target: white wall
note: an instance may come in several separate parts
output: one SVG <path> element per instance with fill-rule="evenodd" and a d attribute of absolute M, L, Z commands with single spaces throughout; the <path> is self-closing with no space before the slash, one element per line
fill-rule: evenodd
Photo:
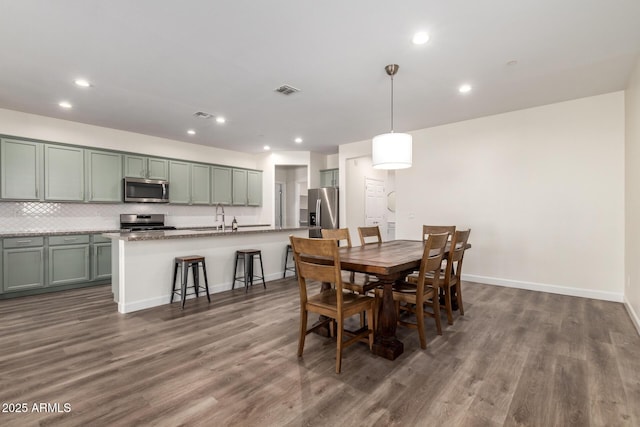
<path fill-rule="evenodd" d="M 626 202 L 625 221 L 626 237 L 625 246 L 626 250 L 625 275 L 625 304 L 640 334 L 640 240 L 636 237 L 640 236 L 640 58 L 633 72 L 625 94 L 626 138 L 625 146 Z"/>
<path fill-rule="evenodd" d="M 422 224 L 451 224 L 472 229 L 470 240 L 473 246 L 465 257 L 464 278 L 480 282 L 619 301 L 623 299 L 624 269 L 624 93 L 618 92 L 425 129 L 413 132 L 413 168 L 395 171 L 395 184 L 397 195 L 396 238 L 419 239 Z M 371 154 L 370 140 L 340 146 L 339 161 L 342 172 L 348 159 Z M 355 195 L 341 192 L 342 206 Z M 340 188 L 346 188 L 344 179 L 341 173 Z"/>
<path fill-rule="evenodd" d="M 470 227 L 473 247 L 465 258 L 464 270 L 468 278 L 483 282 L 622 301 L 623 291 L 624 245 L 624 94 L 618 92 L 518 111 L 414 132 L 414 167 L 396 172 L 398 200 L 397 231 L 398 238 L 419 238 L 421 224 L 454 224 L 459 227 Z"/>

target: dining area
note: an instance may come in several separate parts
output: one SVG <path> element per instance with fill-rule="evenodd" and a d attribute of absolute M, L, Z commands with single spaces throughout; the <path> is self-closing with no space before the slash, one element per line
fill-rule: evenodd
<path fill-rule="evenodd" d="M 302 358 L 306 336 L 313 331 L 336 340 L 336 373 L 340 374 L 343 349 L 359 341 L 365 341 L 373 354 L 393 361 L 404 352 L 404 344 L 395 336 L 398 325 L 417 330 L 421 348 L 427 349 L 425 318 L 434 319 L 437 335 L 442 335 L 441 308 L 449 326 L 454 322 L 453 310 L 464 316 L 461 273 L 465 251 L 471 248 L 469 241 L 470 229 L 457 231 L 455 226 L 439 226 L 423 225 L 421 241 L 405 240 L 382 241 L 379 227 L 357 227 L 361 246 L 352 246 L 349 229 L 322 229 L 322 239 L 309 239 L 291 236 L 290 241 L 293 249 L 300 294 L 300 328 L 298 356 Z M 359 328 L 354 331 L 344 329 L 345 319 L 359 314 Z M 320 314 L 319 320 L 308 329 L 308 313 Z"/>

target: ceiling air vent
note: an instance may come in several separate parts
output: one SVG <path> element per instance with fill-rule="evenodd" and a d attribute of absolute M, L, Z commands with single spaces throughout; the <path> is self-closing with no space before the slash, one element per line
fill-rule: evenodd
<path fill-rule="evenodd" d="M 212 114 L 200 111 L 197 112 L 193 115 L 198 118 L 206 119 L 210 119 L 214 117 L 213 116 Z"/>
<path fill-rule="evenodd" d="M 289 95 L 300 91 L 300 89 L 287 85 L 283 85 L 275 89 L 275 91 L 281 93 L 285 95 Z"/>

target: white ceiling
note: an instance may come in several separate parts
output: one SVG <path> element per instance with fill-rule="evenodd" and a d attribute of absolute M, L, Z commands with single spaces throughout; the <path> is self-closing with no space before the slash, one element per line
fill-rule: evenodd
<path fill-rule="evenodd" d="M 395 79 L 395 131 L 406 131 L 498 113 L 624 89 L 640 50 L 640 0 L 403 0 L 395 2 L 378 0 L 134 0 L 0 0 L 0 107 L 9 109 L 246 152 L 259 152 L 266 143 L 276 150 L 306 150 L 333 153 L 339 144 L 367 139 L 390 130 L 390 81 L 383 68 L 388 63 L 398 63 L 401 69 Z M 192 116 L 197 110 L 227 117 L 224 126 Z M 427 30 L 432 40 L 421 47 L 410 43 L 414 31 Z M 282 83 L 302 89 L 289 97 L 273 92 Z M 76 87 L 72 82 L 80 76 L 89 79 L 95 85 L 87 90 Z M 467 95 L 458 94 L 457 87 L 466 81 L 475 88 Z M 56 104 L 64 99 L 75 105 L 71 110 L 63 110 Z M 304 137 L 303 145 L 293 144 L 296 136 Z M 190 127 L 198 132 L 194 137 L 185 133 Z"/>

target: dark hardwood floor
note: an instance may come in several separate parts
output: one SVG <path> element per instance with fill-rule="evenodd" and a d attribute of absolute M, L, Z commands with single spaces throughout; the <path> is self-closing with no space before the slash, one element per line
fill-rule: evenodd
<path fill-rule="evenodd" d="M 416 331 L 399 327 L 398 335 L 405 345 L 405 353 L 393 362 L 371 354 L 365 344 L 351 346 L 344 351 L 341 375 L 335 374 L 335 344 L 329 339 L 309 334 L 303 358 L 297 359 L 298 301 L 297 283 L 290 279 L 268 283 L 267 291 L 256 285 L 246 295 L 243 289 L 212 295 L 211 305 L 203 298 L 188 301 L 183 312 L 178 303 L 126 315 L 118 314 L 108 286 L 0 301 L 0 426 L 56 425 L 71 426 L 181 425 L 236 426 L 515 426 L 640 426 L 640 338 L 621 304 L 464 282 L 465 317 L 456 317 L 452 327 L 443 322 L 443 336 L 436 337 L 433 320 L 427 319 L 428 350 L 421 350 Z M 12 404 L 27 404 L 27 413 L 3 412 L 16 409 Z"/>

